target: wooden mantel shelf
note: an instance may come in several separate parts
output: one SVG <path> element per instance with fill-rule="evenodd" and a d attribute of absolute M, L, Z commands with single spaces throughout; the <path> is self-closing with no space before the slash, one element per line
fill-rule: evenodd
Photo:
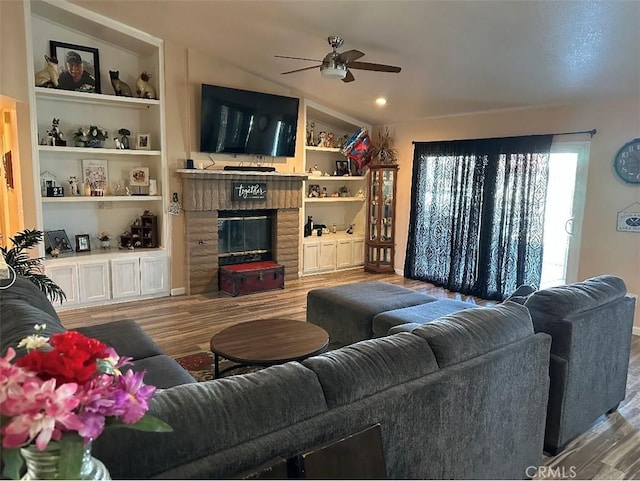
<path fill-rule="evenodd" d="M 284 179 L 288 179 L 297 180 L 301 182 L 308 178 L 308 174 L 302 173 L 265 172 L 253 171 L 240 171 L 216 169 L 179 169 L 176 171 L 182 178 L 219 180 L 230 180 L 246 178 L 255 179 L 261 177 Z"/>

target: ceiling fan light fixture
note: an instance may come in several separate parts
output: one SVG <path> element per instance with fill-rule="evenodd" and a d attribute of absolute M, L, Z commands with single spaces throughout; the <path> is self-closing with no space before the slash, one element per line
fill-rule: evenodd
<path fill-rule="evenodd" d="M 321 75 L 326 78 L 335 79 L 339 79 L 341 80 L 345 78 L 347 74 L 347 67 L 343 64 L 339 64 L 333 61 L 331 61 L 324 64 L 320 67 Z"/>

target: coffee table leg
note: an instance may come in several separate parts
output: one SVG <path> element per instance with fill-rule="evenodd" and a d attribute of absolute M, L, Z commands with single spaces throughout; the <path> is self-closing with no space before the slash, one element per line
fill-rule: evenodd
<path fill-rule="evenodd" d="M 220 373 L 219 372 L 219 355 L 216 353 L 214 353 L 214 378 L 218 378 Z"/>

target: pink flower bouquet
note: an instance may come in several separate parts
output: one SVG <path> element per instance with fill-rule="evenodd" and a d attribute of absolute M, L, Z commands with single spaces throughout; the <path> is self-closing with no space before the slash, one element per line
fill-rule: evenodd
<path fill-rule="evenodd" d="M 78 479 L 82 460 L 83 444 L 95 439 L 108 427 L 122 426 L 146 431 L 167 432 L 173 430 L 166 423 L 146 413 L 156 387 L 143 384 L 144 372 L 127 371 L 123 374 L 119 369 L 131 362 L 130 358 L 118 356 L 116 352 L 99 341 L 85 336 L 73 330 L 52 335 L 50 340 L 36 334 L 23 339 L 18 347 L 27 347 L 28 354 L 12 363 L 16 353 L 11 347 L 4 358 L 0 357 L 0 434 L 2 442 L 3 475 L 18 479 L 23 462 L 18 448 L 34 444 L 41 452 L 54 442 L 60 442 L 61 458 L 67 460 L 60 472 L 65 479 Z M 37 332 L 45 326 L 36 326 Z"/>

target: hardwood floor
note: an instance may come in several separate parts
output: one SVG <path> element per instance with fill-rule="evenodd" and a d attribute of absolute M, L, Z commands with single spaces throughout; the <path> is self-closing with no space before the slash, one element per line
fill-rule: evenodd
<path fill-rule="evenodd" d="M 411 280 L 392 274 L 369 274 L 359 270 L 306 277 L 288 283 L 283 291 L 272 291 L 233 298 L 221 293 L 206 295 L 181 296 L 130 302 L 106 306 L 77 309 L 60 313 L 60 318 L 67 328 L 71 328 L 130 318 L 135 320 L 168 355 L 176 357 L 208 350 L 210 337 L 225 327 L 242 321 L 271 318 L 285 318 L 304 321 L 306 317 L 306 296 L 309 289 L 372 280 L 378 280 L 403 286 L 441 298 L 451 298 L 487 305 L 494 303 L 450 292 L 427 283 Z M 569 445 L 563 453 L 555 457 L 543 457 L 544 466 L 534 479 L 640 479 L 640 338 L 635 336 L 633 340 L 626 398 L 614 414 L 599 418 L 592 428 Z"/>

